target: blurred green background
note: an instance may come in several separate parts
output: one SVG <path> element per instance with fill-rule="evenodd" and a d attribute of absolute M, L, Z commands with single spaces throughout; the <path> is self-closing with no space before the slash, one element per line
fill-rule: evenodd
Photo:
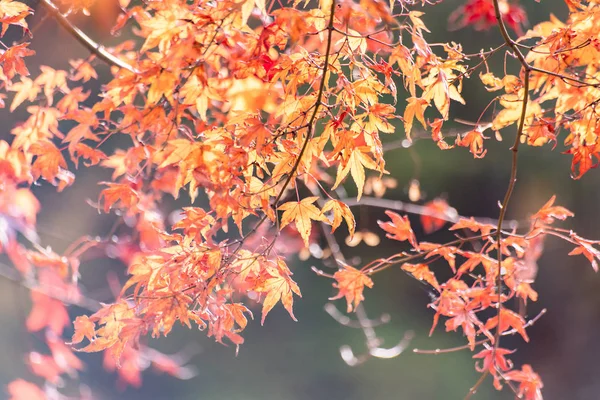
<path fill-rule="evenodd" d="M 469 351 L 436 356 L 405 353 L 392 360 L 372 359 L 357 367 L 348 367 L 340 357 L 339 346 L 350 344 L 357 354 L 366 350 L 363 332 L 339 325 L 322 308 L 333 293 L 330 280 L 315 276 L 309 267 L 328 268 L 321 260 L 289 260 L 304 297 L 295 299 L 295 314 L 299 321 L 294 323 L 280 305 L 273 310 L 262 327 L 255 320 L 244 333 L 245 342 L 236 358 L 234 348 L 215 344 L 202 332 L 180 328 L 164 339 L 150 341 L 151 346 L 171 354 L 191 344 L 202 350 L 189 361 L 199 370 L 195 378 L 185 381 L 147 371 L 142 388 L 117 390 L 114 374 L 104 372 L 100 354 L 80 354 L 88 366 L 79 379 L 100 399 L 316 400 L 462 399 L 479 377 Z M 517 366 L 528 362 L 543 377 L 545 399 L 600 399 L 600 369 L 597 333 L 600 329 L 600 280 L 583 257 L 568 257 L 569 245 L 548 239 L 535 286 L 541 301 L 528 307 L 531 317 L 544 307 L 550 311 L 529 330 L 531 345 L 517 338 L 507 338 L 502 346 L 520 349 L 512 356 Z M 400 185 L 385 197 L 407 201 L 406 189 L 411 179 L 417 178 L 428 200 L 442 194 L 461 214 L 495 218 L 508 181 L 513 130 L 506 130 L 504 142 L 487 141 L 488 155 L 482 160 L 474 159 L 465 148 L 442 152 L 429 140 L 417 140 L 410 150 L 397 148 L 387 155 L 387 168 Z M 570 180 L 570 157 L 562 154 L 560 139 L 556 149 L 521 147 L 518 183 L 509 212 L 509 218 L 523 218 L 541 206 L 555 192 L 559 203 L 576 212 L 569 226 L 585 237 L 599 238 L 600 171 L 592 171 L 579 181 Z M 429 339 L 433 312 L 425 306 L 430 301 L 425 287 L 395 268 L 375 276 L 375 288 L 366 291 L 366 308 L 371 318 L 389 312 L 392 322 L 377 329 L 387 346 L 394 346 L 408 329 L 416 332 L 411 348 L 446 348 L 466 343 L 461 334 L 443 333 L 443 323 Z M 96 199 L 99 189 L 95 182 L 109 177 L 104 171 L 80 171 L 75 185 L 59 195 L 48 184 L 34 189 L 44 206 L 38 222 L 43 242 L 61 252 L 72 240 L 91 232 L 99 234 L 107 231 L 111 221 L 87 205 L 82 199 Z M 0 386 L 22 376 L 34 381 L 23 363 L 24 354 L 41 342 L 23 328 L 29 305 L 29 292 L 7 281 L 0 280 Z M 495 29 L 478 33 L 468 28 L 447 34 L 447 15 L 463 2 L 450 0 L 425 9 L 430 43 L 451 40 L 462 43 L 467 53 L 501 44 L 501 38 Z M 29 69 L 37 74 L 36 62 L 64 68 L 68 58 L 88 56 L 84 49 L 49 19 L 37 29 L 33 48 L 38 52 Z M 122 265 L 104 259 L 82 264 L 82 283 L 100 301 L 111 301 L 110 292 L 104 290 L 107 270 L 124 272 Z M 76 19 L 77 23 L 103 44 L 117 43 L 118 39 L 109 37 L 107 27 L 116 17 L 112 2 L 102 0 L 88 19 Z M 475 121 L 491 97 L 474 77 L 463 90 L 467 106 L 453 105 L 452 111 L 457 118 Z M 552 12 L 563 18 L 567 14 L 563 1 L 525 2 L 531 24 L 543 20 Z M 376 250 L 364 245 L 342 251 L 358 265 L 395 251 L 394 243 L 384 240 Z M 383 210 L 364 207 L 355 211 L 360 228 L 378 232 L 376 221 L 384 218 Z M 511 399 L 511 391 L 496 392 L 488 379 L 475 398 L 482 399 Z M 9 138 L 9 128 L 25 114 L 2 110 L 2 138 Z M 445 234 L 424 237 L 416 217 L 411 217 L 418 237 L 431 241 L 446 239 Z M 490 64 L 494 68 L 502 68 L 503 57 L 499 55 Z M 73 318 L 85 310 L 71 309 Z M 30 21 L 33 27 L 40 19 L 39 14 Z M 346 235 L 340 231 L 338 238 L 342 243 Z M 402 138 L 401 129 L 393 139 Z M 461 128 L 448 123 L 447 128 Z"/>

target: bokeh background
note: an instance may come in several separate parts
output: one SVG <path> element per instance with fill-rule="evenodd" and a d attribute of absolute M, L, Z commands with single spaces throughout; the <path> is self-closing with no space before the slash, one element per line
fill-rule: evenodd
<path fill-rule="evenodd" d="M 200 331 L 178 328 L 167 338 L 150 341 L 151 346 L 170 354 L 192 347 L 200 350 L 189 362 L 197 369 L 197 376 L 185 381 L 147 371 L 142 388 L 118 389 L 114 373 L 104 372 L 99 354 L 80 354 L 88 366 L 79 378 L 101 399 L 316 400 L 461 399 L 479 377 L 469 351 L 436 356 L 405 353 L 392 360 L 372 359 L 357 367 L 348 367 L 340 357 L 339 346 L 350 345 L 357 353 L 366 350 L 362 331 L 341 326 L 322 309 L 334 292 L 330 281 L 316 276 L 309 267 L 330 268 L 319 259 L 299 260 L 289 260 L 304 297 L 295 301 L 296 322 L 292 321 L 282 307 L 275 307 L 262 328 L 257 320 L 250 324 L 244 335 L 246 342 L 236 357 L 234 348 L 215 344 Z M 543 377 L 545 399 L 600 399 L 600 345 L 597 339 L 600 328 L 600 280 L 583 257 L 567 257 L 571 248 L 558 241 L 548 240 L 534 288 L 539 292 L 540 302 L 529 307 L 530 316 L 546 307 L 549 311 L 529 331 L 531 345 L 518 338 L 507 338 L 502 346 L 520 349 L 512 356 L 516 364 L 529 363 Z M 509 177 L 511 131 L 506 131 L 504 141 L 487 140 L 488 155 L 482 160 L 474 159 L 465 148 L 442 152 L 429 140 L 417 140 L 410 149 L 398 148 L 387 153 L 387 167 L 399 186 L 385 197 L 405 201 L 410 180 L 418 179 L 426 201 L 442 194 L 461 214 L 495 218 Z M 519 220 L 538 208 L 555 192 L 559 203 L 576 212 L 569 226 L 585 237 L 600 238 L 600 171 L 593 170 L 577 182 L 570 178 L 570 157 L 562 154 L 560 139 L 557 149 L 521 147 L 518 183 L 508 216 Z M 376 330 L 388 346 L 394 346 L 407 329 L 417 333 L 411 347 L 431 349 L 452 347 L 466 343 L 461 334 L 443 333 L 443 326 L 428 338 L 433 312 L 425 306 L 429 302 L 428 289 L 396 268 L 375 276 L 375 288 L 366 292 L 365 308 L 372 318 L 388 312 L 392 321 Z M 85 203 L 84 198 L 96 199 L 100 188 L 95 183 L 107 177 L 103 171 L 80 170 L 75 185 L 59 195 L 46 183 L 34 190 L 44 206 L 38 222 L 43 242 L 60 251 L 83 234 L 107 232 L 112 222 Z M 24 322 L 30 306 L 28 291 L 0 278 L 0 387 L 21 376 L 34 381 L 24 364 L 24 354 L 39 343 L 37 338 L 25 331 Z M 88 54 L 52 20 L 40 21 L 44 12 L 40 9 L 29 25 L 37 26 L 33 48 L 38 52 L 29 65 L 33 74 L 37 73 L 36 63 L 65 68 L 67 59 Z M 448 15 L 463 2 L 448 0 L 434 7 L 427 7 L 425 21 L 432 32 L 428 37 L 431 43 L 452 40 L 463 44 L 466 52 L 488 49 L 502 43 L 497 30 L 475 32 L 468 28 L 448 34 Z M 106 288 L 106 273 L 111 270 L 123 277 L 123 266 L 104 258 L 82 264 L 82 281 L 87 293 L 102 301 L 111 301 L 111 293 Z M 124 38 L 111 38 L 108 32 L 118 13 L 112 0 L 101 0 L 92 10 L 92 16 L 73 20 L 103 44 L 113 44 Z M 453 105 L 454 117 L 475 121 L 491 97 L 475 78 L 463 88 L 467 106 Z M 342 251 L 358 265 L 396 251 L 394 243 L 385 240 L 375 249 L 362 244 Z M 525 2 L 531 25 L 554 13 L 564 19 L 567 11 L 563 1 Z M 378 232 L 376 220 L 385 218 L 381 209 L 365 207 L 355 210 L 360 229 Z M 2 110 L 0 138 L 10 138 L 9 129 L 25 115 Z M 511 399 L 511 391 L 496 392 L 489 381 L 477 392 L 477 399 Z M 411 216 L 418 238 L 424 238 L 416 217 Z M 501 55 L 490 62 L 492 68 L 503 68 Z M 425 238 L 430 241 L 447 239 L 444 233 Z M 404 137 L 401 128 L 390 141 Z M 86 310 L 72 308 L 73 318 Z M 447 124 L 450 129 L 466 129 L 458 125 Z M 339 232 L 338 240 L 344 242 L 345 232 Z M 0 399 L 8 395 L 0 390 Z M 108 78 L 100 75 L 99 83 Z"/>

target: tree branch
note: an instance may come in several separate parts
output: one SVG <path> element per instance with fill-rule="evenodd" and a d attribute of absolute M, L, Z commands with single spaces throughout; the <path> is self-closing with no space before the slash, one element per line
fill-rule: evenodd
<path fill-rule="evenodd" d="M 103 306 L 100 302 L 82 295 L 74 297 L 75 296 L 62 295 L 57 288 L 45 287 L 29 279 L 23 278 L 19 272 L 7 264 L 0 263 L 0 277 L 19 285 L 31 291 L 36 291 L 56 300 L 60 301 L 65 304 L 75 306 L 94 312 L 98 311 Z"/>
<path fill-rule="evenodd" d="M 120 68 L 125 69 L 134 74 L 139 74 L 140 72 L 135 68 L 129 64 L 107 51 L 105 47 L 97 43 L 86 34 L 70 22 L 62 13 L 52 0 L 41 0 L 39 1 L 52 17 L 56 19 L 61 26 L 70 33 L 73 37 L 93 54 L 106 63 Z"/>
<path fill-rule="evenodd" d="M 492 358 L 496 368 L 496 352 L 500 344 L 501 333 L 500 328 L 501 324 L 500 320 L 502 307 L 502 260 L 503 256 L 502 251 L 502 230 L 503 222 L 506 216 L 507 208 L 516 184 L 518 160 L 518 151 L 521 137 L 523 133 L 526 118 L 529 95 L 530 72 L 532 70 L 520 49 L 514 40 L 510 36 L 503 20 L 498 0 L 493 0 L 494 8 L 498 26 L 507 46 L 513 51 L 520 62 L 524 71 L 523 96 L 521 113 L 514 143 L 510 150 L 512 151 L 512 157 L 510 177 L 507 189 L 504 198 L 502 202 L 498 219 L 496 238 L 498 246 L 498 259 L 496 283 L 496 290 L 498 291 L 497 308 L 497 313 L 498 325 L 495 331 Z M 465 398 L 467 400 L 471 398 L 489 373 L 488 368 L 478 381 L 471 389 Z"/>
<path fill-rule="evenodd" d="M 405 212 L 411 214 L 421 215 L 440 219 L 452 223 L 456 223 L 462 218 L 468 218 L 458 214 L 456 210 L 451 207 L 445 212 L 435 212 L 425 206 L 416 204 L 408 203 L 401 201 L 374 197 L 364 196 L 358 201 L 353 198 L 342 198 L 340 200 L 350 207 L 357 206 L 367 206 L 376 207 Z M 518 220 L 505 220 L 502 224 L 502 230 L 510 230 L 518 228 L 520 224 Z M 497 225 L 499 221 L 496 219 L 481 217 L 483 218 L 474 218 L 477 222 L 482 224 Z"/>

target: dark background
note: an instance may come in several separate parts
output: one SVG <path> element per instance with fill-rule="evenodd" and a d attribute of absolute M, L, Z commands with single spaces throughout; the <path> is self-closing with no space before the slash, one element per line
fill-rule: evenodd
<path fill-rule="evenodd" d="M 166 339 L 149 341 L 152 346 L 171 354 L 191 344 L 202 349 L 190 362 L 199 370 L 196 377 L 187 381 L 145 372 L 143 388 L 117 391 L 114 374 L 103 372 L 100 354 L 80 354 L 88 367 L 79 377 L 100 399 L 324 400 L 393 399 L 461 399 L 479 377 L 469 351 L 435 356 L 406 353 L 393 360 L 372 360 L 351 369 L 339 356 L 339 347 L 349 343 L 357 353 L 365 350 L 362 331 L 341 326 L 322 310 L 332 293 L 331 281 L 316 276 L 309 267 L 328 268 L 319 260 L 300 261 L 294 258 L 289 261 L 304 297 L 295 299 L 295 314 L 299 322 L 292 321 L 280 305 L 273 310 L 262 327 L 254 320 L 244 333 L 246 342 L 235 357 L 235 348 L 218 345 L 197 330 L 177 329 Z M 532 316 L 545 306 L 549 311 L 529 332 L 531 345 L 517 338 L 505 339 L 503 347 L 520 349 L 512 356 L 516 364 L 529 363 L 543 377 L 545 399 L 600 399 L 597 331 L 600 327 L 600 276 L 595 274 L 583 256 L 567 257 L 570 247 L 548 239 L 535 286 L 541 300 L 528 308 Z M 417 177 L 428 199 L 442 194 L 462 215 L 497 217 L 497 202 L 504 196 L 510 169 L 510 144 L 515 130 L 506 130 L 504 142 L 487 141 L 488 154 L 483 160 L 476 160 L 463 148 L 442 152 L 429 140 L 417 140 L 410 150 L 400 149 L 387 153 L 387 168 L 399 183 L 399 188 L 388 193 L 387 198 L 407 200 L 406 188 L 410 180 Z M 556 149 L 521 146 L 518 183 L 507 217 L 524 218 L 557 193 L 557 202 L 576 212 L 569 226 L 585 237 L 598 238 L 600 172 L 592 170 L 578 182 L 570 179 L 570 159 L 563 151 L 560 139 Z M 465 344 L 461 334 L 443 333 L 443 323 L 430 339 L 428 335 L 434 313 L 425 306 L 430 300 L 423 286 L 395 268 L 374 276 L 375 288 L 366 292 L 366 309 L 371 316 L 389 312 L 393 321 L 377 330 L 388 346 L 394 345 L 408 329 L 417 332 L 411 347 L 434 349 Z M 38 221 L 43 242 L 60 251 L 80 235 L 106 232 L 112 221 L 87 205 L 84 199 L 96 199 L 99 189 L 95 182 L 108 178 L 106 171 L 81 170 L 73 187 L 58 195 L 47 183 L 34 189 L 44 206 Z M 0 386 L 22 376 L 34 381 L 23 364 L 24 353 L 41 342 L 25 331 L 24 322 L 30 305 L 28 291 L 8 281 L 0 279 Z M 33 47 L 38 53 L 28 64 L 35 77 L 38 63 L 65 68 L 67 58 L 88 56 L 83 48 L 49 19 L 37 29 Z M 427 10 L 425 20 L 432 33 L 429 42 L 453 40 L 463 44 L 467 53 L 501 44 L 498 31 L 475 32 L 468 28 L 447 34 L 447 15 L 463 2 L 448 0 Z M 100 301 L 111 301 L 111 292 L 104 290 L 107 270 L 124 271 L 121 264 L 103 259 L 82 264 L 83 286 Z M 92 17 L 75 19 L 76 23 L 102 43 L 118 43 L 106 33 L 116 14 L 109 1 L 101 1 L 102 5 L 92 10 Z M 476 78 L 466 84 L 463 93 L 467 106 L 453 105 L 453 116 L 475 121 L 491 97 Z M 551 11 L 563 19 L 567 11 L 562 1 L 526 2 L 532 24 L 547 18 Z M 395 244 L 385 240 L 375 250 L 364 245 L 343 251 L 360 265 L 376 257 L 393 253 Z M 360 228 L 380 233 L 375 220 L 384 218 L 383 209 L 364 208 L 355 211 Z M 9 138 L 10 127 L 25 117 L 21 110 L 11 114 L 2 109 L 0 138 Z M 488 379 L 475 397 L 481 399 L 511 399 L 511 391 L 496 392 Z M 502 68 L 503 56 L 496 56 L 490 64 L 495 68 Z M 419 238 L 424 238 L 416 218 L 411 217 Z M 425 238 L 429 241 L 445 240 L 444 234 Z M 401 128 L 390 141 L 404 137 Z M 73 317 L 86 311 L 72 308 Z M 339 232 L 338 240 L 343 241 L 346 234 Z M 29 23 L 36 26 L 37 16 Z M 106 74 L 98 82 L 106 82 Z"/>

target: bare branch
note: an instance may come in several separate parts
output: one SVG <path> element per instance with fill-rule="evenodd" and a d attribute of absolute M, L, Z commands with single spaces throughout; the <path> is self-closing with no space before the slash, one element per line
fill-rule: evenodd
<path fill-rule="evenodd" d="M 104 46 L 97 43 L 86 34 L 70 22 L 62 13 L 52 0 L 41 0 L 40 2 L 53 18 L 55 18 L 63 28 L 69 32 L 72 36 L 92 53 L 100 59 L 110 65 L 116 66 L 120 68 L 125 69 L 134 74 L 139 74 L 140 72 L 135 68 L 109 52 L 107 50 Z"/>
<path fill-rule="evenodd" d="M 392 210 L 401 211 L 412 214 L 427 216 L 437 218 L 452 223 L 456 223 L 462 218 L 468 218 L 458 214 L 457 210 L 451 207 L 447 211 L 442 213 L 433 211 L 426 206 L 404 202 L 397 200 L 393 200 L 366 196 L 362 196 L 359 202 L 353 198 L 344 198 L 340 200 L 350 207 L 363 205 L 366 206 L 384 208 Z M 521 223 L 517 220 L 505 220 L 502 225 L 502 229 L 507 230 L 517 229 Z M 484 218 L 474 218 L 478 223 L 494 225 L 498 225 L 498 219 Z"/>

